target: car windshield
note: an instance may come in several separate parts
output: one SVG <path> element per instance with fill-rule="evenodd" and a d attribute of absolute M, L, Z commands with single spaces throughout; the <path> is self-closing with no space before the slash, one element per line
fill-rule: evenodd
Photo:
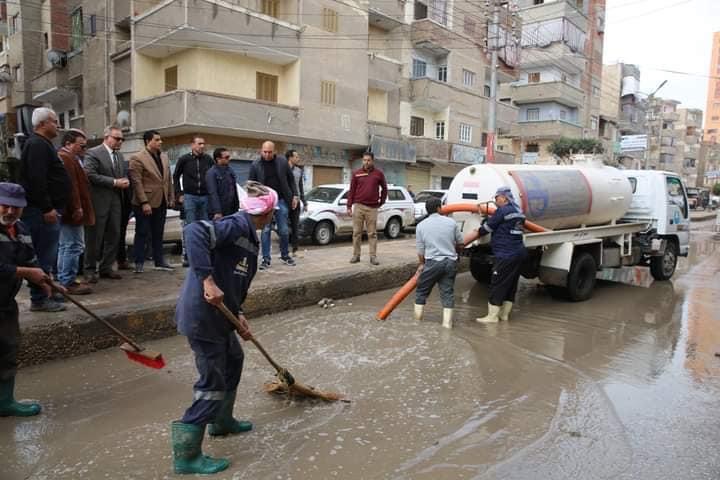
<path fill-rule="evenodd" d="M 443 192 L 439 192 L 421 191 L 415 197 L 414 201 L 417 203 L 422 202 L 426 202 L 428 199 L 433 198 L 439 198 L 441 199 L 444 194 Z"/>
<path fill-rule="evenodd" d="M 313 189 L 307 194 L 305 196 L 306 201 L 310 201 L 324 203 L 333 203 L 336 199 L 343 189 L 339 188 L 325 187 L 318 187 Z"/>

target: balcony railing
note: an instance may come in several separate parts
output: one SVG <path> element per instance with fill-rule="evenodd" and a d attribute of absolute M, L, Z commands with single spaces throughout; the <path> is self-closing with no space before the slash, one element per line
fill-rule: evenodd
<path fill-rule="evenodd" d="M 582 135 L 582 128 L 578 125 L 559 120 L 548 120 L 546 121 L 529 121 L 519 122 L 513 125 L 511 129 L 511 136 L 515 137 L 534 138 L 556 138 L 563 137 L 580 138 Z"/>
<path fill-rule="evenodd" d="M 512 89 L 512 99 L 517 104 L 522 104 L 552 101 L 576 108 L 581 108 L 584 103 L 584 92 L 580 89 L 565 82 L 559 81 L 549 82 L 533 83 L 514 85 Z"/>

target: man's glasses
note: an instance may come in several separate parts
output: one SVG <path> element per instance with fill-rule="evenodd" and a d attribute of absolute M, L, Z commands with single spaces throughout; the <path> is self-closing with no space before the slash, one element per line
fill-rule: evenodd
<path fill-rule="evenodd" d="M 111 136 L 113 137 L 110 137 L 117 141 L 124 141 L 124 137 Z"/>

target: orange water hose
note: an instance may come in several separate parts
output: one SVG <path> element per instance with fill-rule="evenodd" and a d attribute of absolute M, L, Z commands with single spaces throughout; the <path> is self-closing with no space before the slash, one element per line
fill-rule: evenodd
<path fill-rule="evenodd" d="M 391 298 L 377 314 L 375 319 L 385 321 L 392 312 L 416 287 L 421 272 L 416 272 Z M 490 215 L 494 213 L 496 209 L 494 206 L 486 204 L 462 203 L 446 204 L 441 208 L 439 213 L 446 214 L 461 212 L 480 213 L 486 215 Z M 524 226 L 527 230 L 537 233 L 549 231 L 533 222 L 525 221 Z"/>

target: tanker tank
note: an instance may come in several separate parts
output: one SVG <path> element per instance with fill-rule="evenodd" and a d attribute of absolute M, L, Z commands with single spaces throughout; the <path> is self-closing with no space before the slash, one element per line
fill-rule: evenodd
<path fill-rule="evenodd" d="M 466 167 L 454 177 L 448 193 L 447 203 L 477 203 L 491 201 L 496 190 L 502 186 L 510 187 L 517 201 L 528 219 L 546 228 L 553 229 L 571 228 L 606 224 L 622 218 L 629 208 L 632 200 L 632 187 L 629 180 L 620 170 L 605 166 L 558 166 L 481 164 Z"/>

